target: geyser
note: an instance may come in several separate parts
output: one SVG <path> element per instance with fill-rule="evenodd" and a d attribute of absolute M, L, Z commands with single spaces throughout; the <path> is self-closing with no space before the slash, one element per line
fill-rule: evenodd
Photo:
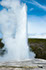
<path fill-rule="evenodd" d="M 7 53 L 2 57 L 4 58 L 0 57 L 0 59 L 4 61 L 5 59 L 5 61 L 18 60 L 24 60 L 29 59 L 29 49 L 27 41 L 27 30 L 26 32 L 27 24 L 27 16 L 26 11 L 27 9 L 25 4 L 20 4 L 20 2 L 15 0 L 3 0 L 2 2 L 1 0 L 1 5 L 4 7 L 2 11 L 0 11 L 0 21 L 1 27 L 1 31 L 3 35 L 3 41 L 2 42 L 6 45 L 4 46 L 7 50 Z M 32 52 L 33 53 L 33 57 L 34 57 L 34 53 Z"/>

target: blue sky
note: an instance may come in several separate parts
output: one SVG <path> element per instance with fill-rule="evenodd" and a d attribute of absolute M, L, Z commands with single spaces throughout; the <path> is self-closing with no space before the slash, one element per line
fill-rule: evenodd
<path fill-rule="evenodd" d="M 27 6 L 27 11 L 28 25 L 28 37 L 39 38 L 46 38 L 46 0 L 21 0 L 21 2 L 26 4 Z M 0 4 L 0 12 L 3 8 Z M 2 0 L 0 0 L 0 1 L 1 1 Z"/>
<path fill-rule="evenodd" d="M 20 0 L 23 1 L 25 3 L 26 3 L 28 11 L 27 12 L 28 15 L 33 15 L 38 16 L 42 16 L 46 15 L 46 0 Z M 32 10 L 32 11 L 31 12 L 31 10 Z"/>

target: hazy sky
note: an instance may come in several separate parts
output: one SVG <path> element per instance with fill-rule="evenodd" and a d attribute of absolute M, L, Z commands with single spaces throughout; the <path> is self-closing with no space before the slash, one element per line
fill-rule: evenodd
<path fill-rule="evenodd" d="M 26 3 L 27 7 L 27 11 L 28 25 L 28 37 L 32 37 L 41 38 L 46 38 L 46 0 L 21 0 L 21 3 Z M 0 12 L 3 8 L 0 4 Z M 2 0 L 0 0 L 0 1 L 1 1 Z"/>

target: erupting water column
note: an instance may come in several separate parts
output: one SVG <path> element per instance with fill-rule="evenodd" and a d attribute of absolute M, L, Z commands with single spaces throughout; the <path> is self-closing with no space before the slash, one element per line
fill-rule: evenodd
<path fill-rule="evenodd" d="M 21 2 L 14 0 L 5 0 L 7 1 L 3 0 L 1 3 L 1 5 L 6 9 L 4 9 L 0 12 L 1 16 L 1 20 L 0 19 L 1 25 L 1 29 L 3 36 L 3 41 L 5 45 L 5 46 L 7 49 L 7 55 L 6 53 L 2 59 L 6 61 L 17 60 L 17 61 L 20 60 L 24 60 L 29 59 L 29 49 L 27 41 L 27 33 L 26 29 L 27 25 L 27 18 L 26 9 L 26 5 L 24 4 L 25 5 L 21 4 L 19 3 Z M 4 21 L 1 21 L 2 19 Z"/>

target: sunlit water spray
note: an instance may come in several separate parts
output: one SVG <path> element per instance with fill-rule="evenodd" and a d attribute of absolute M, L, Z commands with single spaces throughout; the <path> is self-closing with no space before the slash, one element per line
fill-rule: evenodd
<path fill-rule="evenodd" d="M 5 45 L 4 47 L 7 49 L 7 53 L 6 54 L 5 53 L 3 57 L 4 58 L 0 57 L 1 60 L 5 61 L 18 60 L 16 61 L 22 60 L 26 60 L 30 58 L 29 54 L 30 55 L 28 44 L 27 37 L 27 14 L 26 13 L 27 9 L 25 4 L 20 4 L 20 2 L 15 0 L 3 0 L 1 3 L 1 5 L 5 8 L 1 11 L 0 12 L 0 19 L 1 27 L 1 31 L 3 35 L 3 41 Z M 32 51 L 31 54 L 31 58 L 34 58 L 35 55 Z"/>

